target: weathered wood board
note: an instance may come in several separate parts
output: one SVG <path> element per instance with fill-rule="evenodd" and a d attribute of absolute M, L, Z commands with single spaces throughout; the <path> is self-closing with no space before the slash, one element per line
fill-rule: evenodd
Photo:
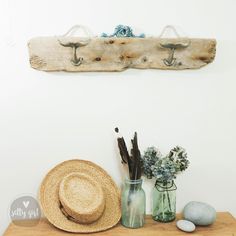
<path fill-rule="evenodd" d="M 177 38 L 173 39 L 161 38 L 100 38 L 96 37 L 91 39 L 88 43 L 83 44 L 83 38 L 75 37 L 67 37 L 63 38 L 57 37 L 38 37 L 30 40 L 28 44 L 31 67 L 38 70 L 47 71 L 67 71 L 71 72 L 88 71 L 122 71 L 128 68 L 147 69 L 167 69 L 171 70 L 194 69 L 201 68 L 214 60 L 216 51 L 216 40 L 212 39 L 189 39 L 190 43 L 186 46 L 178 47 L 178 45 L 186 45 L 186 38 Z"/>

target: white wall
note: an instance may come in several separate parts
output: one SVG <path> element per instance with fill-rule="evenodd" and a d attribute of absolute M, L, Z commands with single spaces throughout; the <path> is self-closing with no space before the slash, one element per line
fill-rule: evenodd
<path fill-rule="evenodd" d="M 165 153 L 175 145 L 179 144 L 187 149 L 191 163 L 189 170 L 178 178 L 178 212 L 189 200 L 198 200 L 210 203 L 219 211 L 229 211 L 236 216 L 235 187 L 236 174 L 235 170 L 236 162 L 235 150 L 236 130 L 236 106 L 235 102 L 236 76 L 235 56 L 236 50 L 235 13 L 236 1 L 232 0 L 176 0 L 163 1 L 149 0 L 131 1 L 88 0 L 84 1 L 74 0 L 42 0 L 38 1 L 26 0 L 0 0 L 0 27 L 1 31 L 0 42 L 0 158 L 0 184 L 1 188 L 0 215 L 0 231 L 3 232 L 9 222 L 8 208 L 12 200 L 19 195 L 26 193 L 36 195 L 42 178 L 50 168 L 62 161 L 75 157 L 79 157 L 96 162 L 109 172 L 119 185 L 122 177 L 121 167 L 113 130 L 118 125 L 126 138 L 130 140 L 134 131 L 138 131 L 141 150 L 151 145 L 156 145 Z M 81 24 L 89 26 L 95 34 L 112 31 L 117 24 L 126 24 L 135 27 L 140 31 L 153 35 L 158 35 L 163 27 L 168 24 L 180 25 L 190 37 L 212 37 L 218 39 L 217 54 L 215 62 L 199 70 L 179 71 L 144 70 L 130 70 L 120 73 L 52 73 L 41 72 L 31 69 L 28 60 L 27 42 L 31 37 L 62 34 L 75 24 Z M 150 184 L 145 184 L 148 202 L 148 212 L 150 212 Z"/>

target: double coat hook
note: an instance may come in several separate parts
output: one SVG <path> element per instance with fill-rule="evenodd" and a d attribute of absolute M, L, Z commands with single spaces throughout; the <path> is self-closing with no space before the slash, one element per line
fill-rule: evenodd
<path fill-rule="evenodd" d="M 90 41 L 92 37 L 93 34 L 92 33 L 87 27 L 80 25 L 76 25 L 69 29 L 69 31 L 65 34 L 61 36 L 64 37 L 64 38 L 69 36 L 71 37 L 76 30 L 77 32 L 80 28 L 83 31 L 86 36 L 87 37 L 82 39 L 78 42 L 62 42 L 62 40 L 58 39 L 59 42 L 61 46 L 66 47 L 71 47 L 72 49 L 72 56 L 71 63 L 75 66 L 80 66 L 84 60 L 83 57 L 78 57 L 77 54 L 77 49 L 80 47 L 87 45 Z"/>
<path fill-rule="evenodd" d="M 177 58 L 174 57 L 175 51 L 178 49 L 183 49 L 187 48 L 190 44 L 190 39 L 186 38 L 187 40 L 187 42 L 186 43 L 178 42 L 171 42 L 168 40 L 170 42 L 164 43 L 160 43 L 160 45 L 162 48 L 169 49 L 169 54 L 168 58 L 163 59 L 164 64 L 169 67 L 171 66 L 175 66 L 177 64 L 176 62 Z M 159 37 L 162 38 L 164 34 L 165 34 L 167 30 L 171 30 L 176 36 L 176 38 L 181 38 L 177 31 L 175 27 L 171 25 L 167 25 L 162 31 L 162 32 Z M 180 65 L 181 63 L 182 62 L 177 63 Z"/>
<path fill-rule="evenodd" d="M 174 56 L 175 50 L 178 49 L 183 49 L 188 47 L 189 45 L 189 43 L 183 44 L 185 43 L 160 43 L 161 47 L 165 48 L 170 50 L 168 58 L 164 59 L 163 60 L 164 64 L 167 66 L 171 66 L 175 65 L 176 59 Z"/>
<path fill-rule="evenodd" d="M 88 42 L 81 42 L 73 43 L 71 42 L 67 43 L 63 43 L 59 40 L 60 45 L 64 46 L 65 47 L 71 47 L 73 51 L 72 50 L 73 55 L 71 61 L 71 63 L 75 66 L 79 66 L 81 65 L 83 61 L 83 57 L 78 57 L 77 54 L 77 48 L 82 47 L 80 46 L 84 46 L 88 44 Z"/>

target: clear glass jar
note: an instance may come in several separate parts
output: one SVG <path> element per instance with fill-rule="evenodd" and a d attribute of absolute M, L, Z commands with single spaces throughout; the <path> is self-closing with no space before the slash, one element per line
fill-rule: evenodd
<path fill-rule="evenodd" d="M 156 183 L 153 192 L 153 211 L 152 216 L 155 221 L 166 222 L 170 222 L 174 220 L 175 220 L 176 214 L 176 190 L 177 188 L 173 180 L 165 183 L 156 181 Z"/>
<path fill-rule="evenodd" d="M 144 190 L 142 188 L 142 179 L 136 180 L 132 180 L 126 179 L 123 186 L 122 191 L 121 199 L 122 211 L 122 217 L 121 222 L 123 226 L 130 228 L 139 228 L 143 226 L 145 222 L 146 203 L 146 199 Z"/>

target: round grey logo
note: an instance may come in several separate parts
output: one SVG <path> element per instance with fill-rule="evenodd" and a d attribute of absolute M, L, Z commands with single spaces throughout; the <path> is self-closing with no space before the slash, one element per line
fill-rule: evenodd
<path fill-rule="evenodd" d="M 39 223 L 41 216 L 41 212 L 40 207 L 36 199 L 30 196 L 23 196 L 14 200 L 10 208 L 10 216 L 13 223 L 19 226 L 30 227 L 37 225 Z"/>

